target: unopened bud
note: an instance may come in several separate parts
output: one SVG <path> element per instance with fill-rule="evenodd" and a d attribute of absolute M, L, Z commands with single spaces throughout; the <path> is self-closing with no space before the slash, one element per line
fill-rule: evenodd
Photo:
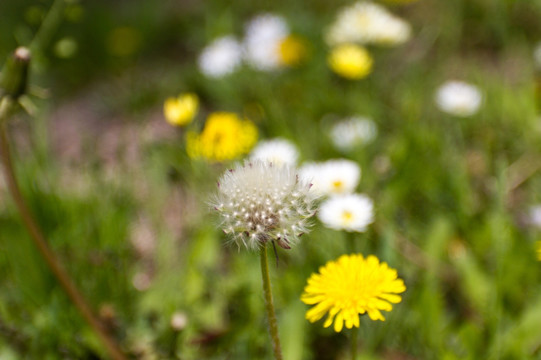
<path fill-rule="evenodd" d="M 29 49 L 25 47 L 19 47 L 14 51 L 13 55 L 8 58 L 2 72 L 0 80 L 0 95 L 7 95 L 14 99 L 16 99 L 26 92 L 28 76 L 28 70 L 31 57 L 31 54 Z"/>

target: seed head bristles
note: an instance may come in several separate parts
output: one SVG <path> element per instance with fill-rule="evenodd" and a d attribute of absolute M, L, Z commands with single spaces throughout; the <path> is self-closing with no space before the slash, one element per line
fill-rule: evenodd
<path fill-rule="evenodd" d="M 287 165 L 276 165 L 269 162 L 254 160 L 237 165 L 234 169 L 225 172 L 219 180 L 220 186 L 217 194 L 211 203 L 211 207 L 216 209 L 220 215 L 222 227 L 225 233 L 230 235 L 237 245 L 243 245 L 251 249 L 257 249 L 265 242 L 275 240 L 277 245 L 285 249 L 290 249 L 298 240 L 299 236 L 308 231 L 309 227 L 308 219 L 315 214 L 314 195 L 310 190 L 310 184 L 300 179 L 295 168 Z"/>

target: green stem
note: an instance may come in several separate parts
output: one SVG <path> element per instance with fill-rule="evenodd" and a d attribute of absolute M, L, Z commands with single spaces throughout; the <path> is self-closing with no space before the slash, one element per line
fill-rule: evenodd
<path fill-rule="evenodd" d="M 351 358 L 352 360 L 356 360 L 357 359 L 358 339 L 358 327 L 353 326 L 353 327 L 351 330 Z"/>
<path fill-rule="evenodd" d="M 262 273 L 263 287 L 265 299 L 265 304 L 269 326 L 269 331 L 272 343 L 274 356 L 275 360 L 282 360 L 282 356 L 280 343 L 278 331 L 277 320 L 274 307 L 271 289 L 269 270 L 267 252 L 267 245 L 266 243 L 262 246 L 260 255 L 261 261 L 261 269 Z"/>
<path fill-rule="evenodd" d="M 66 4 L 66 0 L 55 0 L 48 12 L 46 16 L 40 26 L 31 43 L 30 48 L 32 53 L 43 52 L 46 47 L 53 37 L 54 33 L 58 28 L 62 20 L 63 14 L 64 9 Z"/>
<path fill-rule="evenodd" d="M 87 322 L 94 330 L 112 359 L 117 360 L 126 360 L 118 345 L 107 333 L 99 321 L 92 312 L 90 307 L 87 303 L 66 272 L 62 267 L 58 259 L 50 249 L 39 226 L 32 216 L 31 212 L 24 199 L 20 190 L 11 158 L 11 153 L 6 129 L 4 120 L 15 102 L 10 102 L 0 113 L 0 156 L 4 167 L 4 171 L 8 187 L 22 218 L 23 222 L 31 236 L 32 239 L 46 263 L 59 282 L 62 287 Z"/>

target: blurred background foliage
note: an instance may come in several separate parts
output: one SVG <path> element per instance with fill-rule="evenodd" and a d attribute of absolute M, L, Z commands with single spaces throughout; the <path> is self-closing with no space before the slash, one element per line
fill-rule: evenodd
<path fill-rule="evenodd" d="M 385 322 L 361 321 L 362 359 L 541 359 L 541 274 L 534 247 L 541 233 L 526 221 L 529 207 L 541 201 L 541 137 L 539 79 L 532 57 L 534 45 L 541 40 L 541 0 L 419 0 L 410 4 L 382 3 L 413 25 L 413 39 L 398 48 L 373 48 L 374 70 L 368 78 L 354 83 L 340 78 L 328 71 L 322 32 L 345 1 L 155 1 L 85 1 L 67 0 L 58 27 L 32 61 L 31 94 L 35 116 L 21 114 L 9 125 L 16 147 L 17 170 L 25 195 L 55 251 L 108 328 L 134 359 L 270 359 L 257 254 L 230 247 L 205 204 L 219 175 L 230 165 L 191 160 L 185 153 L 182 130 L 169 126 L 162 117 L 163 99 L 187 90 L 199 95 L 203 114 L 220 110 L 242 113 L 257 124 L 261 138 L 286 137 L 299 147 L 302 161 L 342 157 L 325 134 L 334 119 L 359 114 L 373 118 L 380 133 L 374 142 L 346 156 L 364 169 L 359 190 L 374 199 L 377 219 L 365 234 L 351 234 L 326 229 L 319 222 L 295 249 L 279 252 L 279 262 L 272 276 L 285 359 L 343 359 L 347 354 L 347 335 L 304 320 L 307 307 L 298 300 L 308 276 L 326 262 L 352 250 L 353 241 L 363 254 L 375 254 L 398 270 L 408 289 Z M 56 283 L 30 241 L 4 185 L 0 181 L 0 359 L 97 359 L 105 356 L 96 339 Z M 245 68 L 224 79 L 207 79 L 196 69 L 197 54 L 215 37 L 231 33 L 241 36 L 247 19 L 264 11 L 283 15 L 295 34 L 302 36 L 309 46 L 309 59 L 299 67 L 268 74 Z M 16 46 L 29 44 L 53 2 L 44 0 L 4 0 L 0 2 L 0 59 L 4 59 Z M 469 119 L 457 119 L 439 112 L 433 102 L 435 87 L 449 78 L 466 79 L 480 87 L 486 99 L 479 114 Z"/>

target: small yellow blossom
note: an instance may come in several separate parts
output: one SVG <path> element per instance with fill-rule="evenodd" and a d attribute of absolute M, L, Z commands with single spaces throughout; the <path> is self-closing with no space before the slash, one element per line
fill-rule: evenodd
<path fill-rule="evenodd" d="M 209 115 L 203 131 L 199 134 L 192 132 L 187 133 L 187 153 L 192 158 L 204 158 L 210 161 L 220 161 L 231 160 L 248 153 L 256 143 L 258 135 L 257 127 L 250 120 L 241 120 L 237 114 L 228 112 L 217 112 Z"/>
<path fill-rule="evenodd" d="M 292 66 L 297 65 L 303 61 L 307 54 L 307 50 L 304 41 L 300 38 L 293 35 L 289 35 L 282 40 L 279 45 L 279 58 L 281 63 L 285 65 Z"/>
<path fill-rule="evenodd" d="M 372 71 L 373 59 L 367 50 L 363 47 L 352 44 L 344 44 L 333 48 L 328 58 L 328 64 L 333 71 L 339 75 L 346 78 L 355 80 L 364 78 Z"/>
<path fill-rule="evenodd" d="M 537 254 L 537 258 L 540 262 L 541 260 L 541 240 L 539 242 L 538 240 L 536 244 L 537 252 L 536 250 Z"/>
<path fill-rule="evenodd" d="M 192 121 L 198 110 L 199 105 L 199 101 L 197 95 L 189 93 L 179 95 L 177 98 L 169 97 L 164 103 L 164 114 L 167 121 L 172 125 L 181 126 L 189 124 Z"/>
<path fill-rule="evenodd" d="M 392 311 L 392 304 L 401 302 L 401 296 L 397 295 L 406 290 L 403 280 L 398 278 L 396 270 L 389 268 L 385 262 L 380 263 L 379 259 L 372 255 L 365 258 L 360 254 L 342 255 L 335 261 L 331 261 L 319 269 L 319 273 L 311 275 L 301 297 L 304 303 L 315 306 L 307 311 L 306 318 L 311 322 L 316 322 L 327 313 L 329 313 L 323 327 L 328 327 L 334 322 L 334 330 L 339 333 L 345 324 L 346 328 L 359 327 L 359 315 L 367 313 L 371 320 L 385 320 L 380 311 Z"/>

